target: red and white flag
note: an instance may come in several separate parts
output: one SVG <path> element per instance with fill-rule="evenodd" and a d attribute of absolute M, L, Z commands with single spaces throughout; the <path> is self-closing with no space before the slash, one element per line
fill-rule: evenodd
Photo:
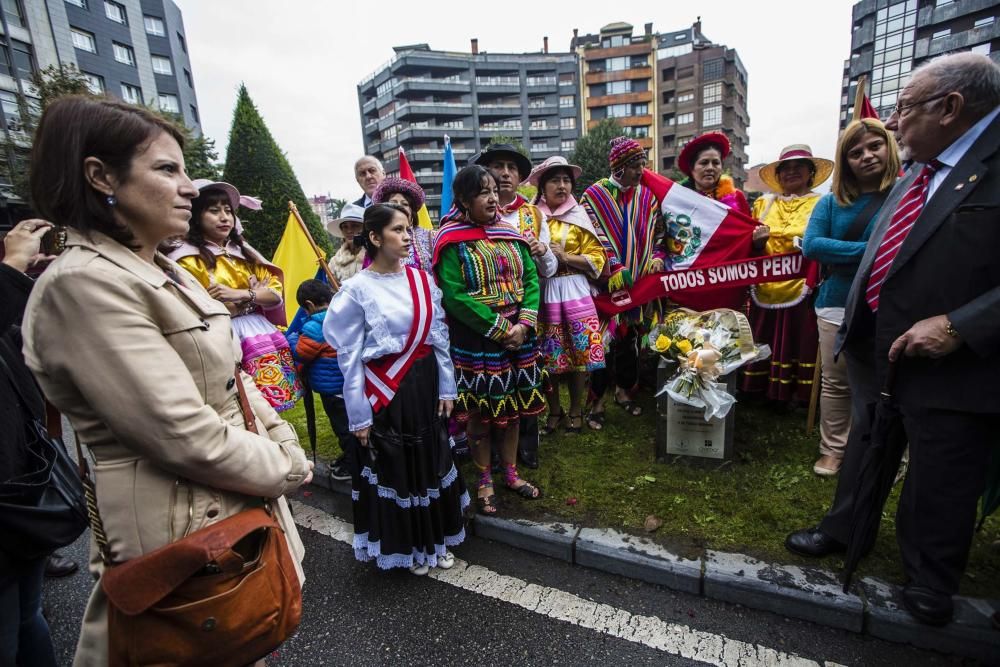
<path fill-rule="evenodd" d="M 667 228 L 669 257 L 667 270 L 695 269 L 713 266 L 751 256 L 751 233 L 758 223 L 753 218 L 647 169 L 642 175 L 642 184 L 651 189 L 661 204 L 661 211 Z M 745 300 L 746 287 L 728 287 L 686 294 L 677 294 L 675 300 L 682 306 L 701 311 L 716 308 L 740 308 Z"/>

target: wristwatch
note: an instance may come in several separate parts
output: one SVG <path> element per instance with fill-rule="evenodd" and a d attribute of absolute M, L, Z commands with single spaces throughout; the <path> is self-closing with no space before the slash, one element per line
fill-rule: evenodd
<path fill-rule="evenodd" d="M 945 330 L 947 334 L 951 337 L 955 338 L 959 337 L 959 334 L 951 322 L 951 321 L 946 318 L 946 326 Z"/>

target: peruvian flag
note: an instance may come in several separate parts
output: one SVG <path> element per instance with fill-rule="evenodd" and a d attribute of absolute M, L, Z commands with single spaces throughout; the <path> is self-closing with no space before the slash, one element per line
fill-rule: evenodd
<path fill-rule="evenodd" d="M 642 184 L 651 189 L 661 204 L 661 210 L 667 232 L 668 270 L 696 269 L 750 257 L 752 232 L 758 223 L 755 219 L 647 169 L 641 179 Z M 700 311 L 716 308 L 740 309 L 746 298 L 746 287 L 730 287 L 686 293 L 676 293 L 674 300 L 682 306 Z"/>

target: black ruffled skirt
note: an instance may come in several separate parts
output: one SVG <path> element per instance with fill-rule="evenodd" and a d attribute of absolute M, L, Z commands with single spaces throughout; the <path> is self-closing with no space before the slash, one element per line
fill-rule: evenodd
<path fill-rule="evenodd" d="M 355 557 L 361 561 L 375 560 L 380 569 L 426 565 L 434 567 L 449 547 L 460 544 L 465 538 L 463 513 L 470 500 L 463 481 L 453 461 L 446 421 L 438 418 L 438 372 L 435 356 L 431 354 L 415 362 L 403 380 L 392 402 L 375 416 L 367 447 L 352 447 L 352 489 Z"/>

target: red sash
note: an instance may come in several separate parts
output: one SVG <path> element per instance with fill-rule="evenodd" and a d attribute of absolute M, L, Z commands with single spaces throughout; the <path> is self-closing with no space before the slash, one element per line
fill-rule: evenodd
<path fill-rule="evenodd" d="M 433 306 L 430 289 L 429 274 L 411 267 L 404 267 L 412 297 L 414 313 L 410 331 L 402 352 L 384 356 L 365 363 L 365 392 L 375 414 L 391 402 L 403 379 L 415 361 L 430 353 L 430 348 L 425 343 L 430 331 L 433 315 Z"/>

